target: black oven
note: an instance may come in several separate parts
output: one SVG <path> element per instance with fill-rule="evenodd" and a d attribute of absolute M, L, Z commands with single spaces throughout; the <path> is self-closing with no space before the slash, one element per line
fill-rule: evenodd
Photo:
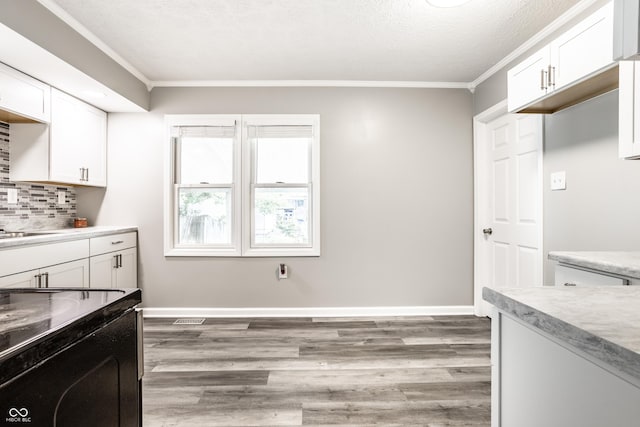
<path fill-rule="evenodd" d="M 129 293 L 126 304 L 109 291 L 77 290 L 58 291 L 44 290 L 34 297 L 34 290 L 19 292 L 12 290 L 13 294 L 0 292 L 0 348 L 7 347 L 0 354 L 0 425 L 12 426 L 101 427 L 129 427 L 142 426 L 141 384 L 142 371 L 141 340 L 141 320 L 134 307 L 140 300 L 140 291 Z M 61 319 L 60 307 L 70 307 L 75 312 L 70 319 Z M 47 308 L 56 320 L 45 314 Z M 118 296 L 125 297 L 126 292 Z"/>

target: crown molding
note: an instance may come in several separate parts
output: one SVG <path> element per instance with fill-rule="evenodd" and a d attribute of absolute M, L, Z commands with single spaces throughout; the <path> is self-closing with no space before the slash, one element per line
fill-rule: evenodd
<path fill-rule="evenodd" d="M 359 87 L 400 88 L 434 88 L 457 89 L 469 89 L 469 83 L 465 82 L 439 82 L 417 81 L 371 81 L 349 80 L 178 80 L 174 81 L 150 81 L 151 87 Z"/>

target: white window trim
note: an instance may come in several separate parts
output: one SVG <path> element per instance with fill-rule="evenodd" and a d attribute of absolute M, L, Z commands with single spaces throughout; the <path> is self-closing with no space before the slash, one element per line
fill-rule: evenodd
<path fill-rule="evenodd" d="M 240 125 L 242 119 L 240 115 L 207 115 L 201 114 L 197 115 L 165 115 L 166 137 L 164 187 L 164 256 L 225 256 L 229 257 L 241 255 L 242 197 L 240 185 L 241 179 L 241 153 L 240 140 L 241 136 Z M 174 143 L 171 134 L 171 128 L 177 126 L 210 126 L 233 125 L 235 122 L 236 134 L 233 152 L 234 156 L 232 194 L 232 226 L 231 247 L 223 246 L 177 247 L 175 239 L 177 224 L 176 208 L 177 204 L 177 189 L 175 173 L 176 169 L 176 156 Z"/>
<path fill-rule="evenodd" d="M 243 200 L 244 206 L 253 207 L 251 186 L 252 182 L 252 148 L 248 142 L 248 126 L 257 125 L 311 125 L 314 131 L 311 149 L 311 174 L 310 199 L 311 245 L 307 247 L 277 247 L 279 246 L 253 248 L 251 243 L 252 217 L 252 208 L 246 209 L 243 213 L 243 229 L 248 231 L 243 236 L 243 255 L 256 257 L 281 256 L 320 256 L 320 250 L 320 128 L 319 115 L 267 115 L 262 114 L 258 115 L 243 115 L 242 129 L 243 135 L 242 153 L 243 163 L 242 174 Z"/>
<path fill-rule="evenodd" d="M 289 257 L 320 256 L 320 115 L 271 115 L 267 114 L 253 115 L 238 115 L 199 114 L 195 115 L 165 115 L 165 131 L 164 188 L 164 256 L 207 257 Z M 251 177 L 252 171 L 252 152 L 247 136 L 247 125 L 312 125 L 314 131 L 311 158 L 310 212 L 311 232 L 311 245 L 307 247 L 251 247 L 252 223 Z M 176 158 L 170 129 L 175 126 L 214 126 L 236 122 L 236 138 L 234 144 L 234 182 L 232 187 L 233 207 L 233 232 L 232 236 L 233 248 L 216 246 L 191 248 L 175 246 L 175 237 L 177 192 L 175 182 Z"/>

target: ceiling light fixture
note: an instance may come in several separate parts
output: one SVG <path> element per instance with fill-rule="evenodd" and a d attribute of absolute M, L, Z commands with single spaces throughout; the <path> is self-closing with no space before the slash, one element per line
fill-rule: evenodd
<path fill-rule="evenodd" d="M 426 0 L 429 4 L 435 7 L 443 8 L 447 8 L 460 6 L 470 1 L 471 0 Z"/>

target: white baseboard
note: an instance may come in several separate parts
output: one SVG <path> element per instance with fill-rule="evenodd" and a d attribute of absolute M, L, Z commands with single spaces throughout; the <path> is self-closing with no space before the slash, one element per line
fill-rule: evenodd
<path fill-rule="evenodd" d="M 181 317 L 200 317 L 211 318 L 234 317 L 244 318 L 263 317 L 352 317 L 407 316 L 456 315 L 474 315 L 474 306 L 400 306 L 398 307 L 321 307 L 289 308 L 188 308 L 170 307 L 164 308 L 142 307 L 144 317 L 169 317 L 174 318 Z"/>

